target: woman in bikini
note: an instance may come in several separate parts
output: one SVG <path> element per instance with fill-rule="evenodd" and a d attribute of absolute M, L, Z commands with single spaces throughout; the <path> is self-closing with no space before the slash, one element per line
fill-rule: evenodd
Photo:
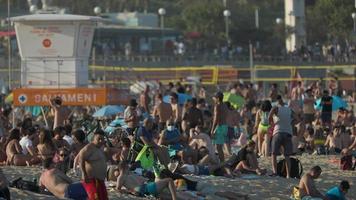
<path fill-rule="evenodd" d="M 259 155 L 268 157 L 269 153 L 269 144 L 271 136 L 268 134 L 268 130 L 270 126 L 268 119 L 269 113 L 272 108 L 271 102 L 268 100 L 262 101 L 261 108 L 257 111 L 256 116 L 256 120 L 254 130 L 257 130 L 257 147 Z"/>
<path fill-rule="evenodd" d="M 15 128 L 10 131 L 10 133 L 6 147 L 7 163 L 8 165 L 23 166 L 30 165 L 38 163 L 38 158 L 30 155 L 26 155 L 22 154 L 22 148 L 20 144 L 19 145 L 20 135 L 20 130 Z"/>
<path fill-rule="evenodd" d="M 39 138 L 39 144 L 37 145 L 38 153 L 40 156 L 42 160 L 44 160 L 48 158 L 53 158 L 57 150 L 57 149 L 52 140 L 52 135 L 50 131 L 44 129 L 40 131 Z"/>

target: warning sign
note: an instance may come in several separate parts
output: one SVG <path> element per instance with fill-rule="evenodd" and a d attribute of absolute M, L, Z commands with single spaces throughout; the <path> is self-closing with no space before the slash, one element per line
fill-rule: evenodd
<path fill-rule="evenodd" d="M 15 89 L 13 93 L 14 95 L 14 106 L 43 106 L 50 105 L 50 99 L 57 97 L 61 97 L 63 101 L 63 105 L 73 106 L 94 105 L 100 105 L 117 104 L 126 105 L 130 99 L 128 91 L 109 88 L 80 88 L 58 89 L 39 89 L 23 88 Z"/>

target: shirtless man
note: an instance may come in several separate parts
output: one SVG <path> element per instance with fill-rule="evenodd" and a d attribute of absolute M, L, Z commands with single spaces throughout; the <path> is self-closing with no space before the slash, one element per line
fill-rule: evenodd
<path fill-rule="evenodd" d="M 65 122 L 68 118 L 70 114 L 70 110 L 66 107 L 62 106 L 62 101 L 61 97 L 57 96 L 57 97 L 50 100 L 50 104 L 54 115 L 54 122 L 53 129 L 54 129 L 58 126 L 63 126 Z"/>
<path fill-rule="evenodd" d="M 154 118 L 156 118 L 158 122 L 158 126 L 159 132 L 160 132 L 165 129 L 166 121 L 172 118 L 173 118 L 173 114 L 171 105 L 167 103 L 163 102 L 163 99 L 162 94 L 157 94 L 156 97 L 156 101 L 157 103 L 155 107 L 154 106 L 153 114 L 152 114 Z"/>
<path fill-rule="evenodd" d="M 293 88 L 291 94 L 291 100 L 298 100 L 298 101 L 302 100 L 302 96 L 304 92 L 304 88 L 302 87 L 302 83 L 303 82 L 299 81 L 296 87 Z"/>
<path fill-rule="evenodd" d="M 10 200 L 10 192 L 8 188 L 9 183 L 7 179 L 3 173 L 1 169 L 0 170 L 0 199 L 3 198 L 7 200 Z"/>
<path fill-rule="evenodd" d="M 314 179 L 317 179 L 320 175 L 322 171 L 320 167 L 318 166 L 314 166 L 309 172 L 302 176 L 301 181 L 300 179 L 299 186 L 300 196 L 302 199 L 303 200 L 328 200 L 328 198 L 321 194 L 316 188 L 315 184 Z"/>
<path fill-rule="evenodd" d="M 171 93 L 170 96 L 170 102 L 172 109 L 173 115 L 173 119 L 174 123 L 178 126 L 180 126 L 180 125 L 182 118 L 182 108 L 178 103 L 178 95 L 175 93 Z"/>
<path fill-rule="evenodd" d="M 202 132 L 202 127 L 200 126 L 196 126 L 195 129 L 190 129 L 190 135 L 191 141 L 189 144 L 189 146 L 193 148 L 198 150 L 202 148 L 206 148 L 208 150 L 210 158 L 210 162 L 215 163 L 215 164 L 219 163 L 218 157 L 216 156 L 214 147 L 212 143 L 211 138 L 206 134 Z"/>
<path fill-rule="evenodd" d="M 147 195 L 160 196 L 163 190 L 168 187 L 171 195 L 171 199 L 175 200 L 177 199 L 176 188 L 175 188 L 173 180 L 170 178 L 161 179 L 161 180 L 154 182 L 147 182 L 147 179 L 137 175 L 131 174 L 128 170 L 128 166 L 126 162 L 120 162 L 119 167 L 118 165 L 119 175 L 117 181 L 116 189 L 120 192 L 125 192 L 139 196 L 144 197 L 142 196 Z M 124 186 L 126 190 L 121 188 Z"/>
<path fill-rule="evenodd" d="M 135 99 L 131 99 L 128 107 L 125 109 L 124 114 L 124 118 L 125 122 L 127 125 L 127 130 L 130 135 L 132 135 L 137 127 L 138 127 L 139 123 L 139 118 L 137 112 L 137 104 Z"/>
<path fill-rule="evenodd" d="M 94 133 L 93 141 L 85 146 L 78 154 L 79 165 L 81 169 L 82 173 L 83 182 L 82 183 L 88 194 L 88 200 L 107 200 L 108 198 L 105 184 L 106 172 L 107 167 L 106 158 L 102 149 L 101 148 L 104 144 L 104 137 L 105 133 L 101 130 L 96 130 Z"/>
<path fill-rule="evenodd" d="M 144 110 L 147 113 L 149 113 L 149 106 L 150 100 L 149 93 L 150 89 L 149 85 L 146 85 L 146 86 L 143 92 L 141 93 L 140 98 L 140 105 Z"/>
<path fill-rule="evenodd" d="M 224 160 L 223 145 L 226 145 L 227 141 L 227 131 L 228 133 L 227 118 L 228 109 L 227 107 L 223 102 L 223 93 L 219 92 L 218 92 L 214 95 L 213 99 L 215 103 L 214 110 L 213 119 L 213 123 L 211 131 L 211 135 L 213 140 L 213 144 L 217 146 L 216 147 L 219 157 L 220 161 L 223 162 Z"/>
<path fill-rule="evenodd" d="M 87 198 L 87 194 L 82 184 L 83 183 L 77 182 L 79 183 L 73 183 L 72 180 L 61 171 L 55 168 L 52 162 L 52 158 L 48 158 L 44 160 L 44 169 L 40 177 L 39 182 L 40 187 L 44 187 L 50 192 L 58 198 L 65 198 L 77 200 L 86 200 Z"/>

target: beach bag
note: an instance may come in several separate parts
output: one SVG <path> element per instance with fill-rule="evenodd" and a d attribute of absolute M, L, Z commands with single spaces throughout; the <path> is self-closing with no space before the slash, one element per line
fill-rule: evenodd
<path fill-rule="evenodd" d="M 25 190 L 37 193 L 40 193 L 40 189 L 38 185 L 37 180 L 31 181 L 24 180 L 21 178 L 19 178 L 15 180 L 10 184 L 10 188 L 11 187 L 17 188 L 21 190 Z"/>
<path fill-rule="evenodd" d="M 299 187 L 295 186 L 294 186 L 292 190 L 291 199 L 292 200 L 301 200 L 301 197 Z"/>
<path fill-rule="evenodd" d="M 296 158 L 292 158 L 292 157 L 290 158 L 291 166 L 290 177 L 292 178 L 296 178 L 300 179 L 303 172 L 303 168 L 301 162 Z M 277 163 L 277 174 L 282 177 L 286 177 L 287 173 L 286 172 L 286 168 L 285 159 L 281 160 Z"/>
<path fill-rule="evenodd" d="M 345 170 L 352 170 L 353 165 L 352 160 L 352 155 L 349 155 L 341 157 L 340 162 L 340 169 Z"/>
<path fill-rule="evenodd" d="M 145 145 L 138 154 L 135 160 L 136 162 L 139 161 L 140 161 L 141 167 L 146 170 L 152 168 L 154 164 L 154 156 L 152 150 L 146 145 Z"/>

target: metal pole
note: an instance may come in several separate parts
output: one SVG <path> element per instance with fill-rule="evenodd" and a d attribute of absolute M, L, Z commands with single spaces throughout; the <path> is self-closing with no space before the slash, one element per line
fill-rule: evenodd
<path fill-rule="evenodd" d="M 225 19 L 226 23 L 225 24 L 226 36 L 227 46 L 229 42 L 229 17 L 228 16 L 224 17 L 227 19 Z"/>
<path fill-rule="evenodd" d="M 8 0 L 7 3 L 7 19 L 8 27 L 7 25 L 8 33 L 8 77 L 9 75 L 8 79 L 8 83 L 9 91 L 11 88 L 11 80 L 12 82 L 11 74 L 12 76 L 11 72 L 12 58 L 11 51 L 12 53 L 11 46 L 11 39 L 10 30 L 11 26 L 10 21 L 10 0 Z"/>
<path fill-rule="evenodd" d="M 162 49 L 163 55 L 165 55 L 165 50 L 164 35 L 164 15 L 161 15 L 161 21 L 160 25 L 161 33 Z"/>
<path fill-rule="evenodd" d="M 353 18 L 353 31 L 355 35 L 356 32 L 356 19 Z M 356 0 L 355 0 L 355 1 L 356 1 Z"/>
<path fill-rule="evenodd" d="M 253 46 L 250 40 L 249 45 L 249 53 L 250 69 L 250 82 L 253 83 L 255 78 L 254 71 L 253 55 Z"/>
<path fill-rule="evenodd" d="M 255 10 L 255 23 L 256 29 L 259 29 L 259 10 L 257 7 Z"/>

